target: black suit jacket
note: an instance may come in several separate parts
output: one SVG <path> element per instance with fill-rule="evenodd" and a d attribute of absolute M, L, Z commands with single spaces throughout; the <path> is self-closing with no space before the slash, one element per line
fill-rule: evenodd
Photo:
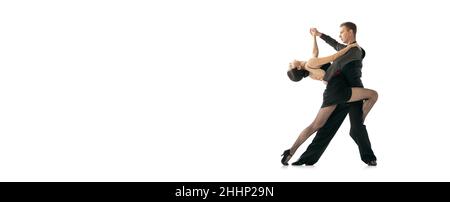
<path fill-rule="evenodd" d="M 328 81 L 327 88 L 332 88 L 334 84 L 337 89 L 344 86 L 355 87 L 363 87 L 363 84 L 361 80 L 362 72 L 362 61 L 365 56 L 365 51 L 356 47 L 351 49 L 343 56 L 339 58 L 330 65 L 326 66 L 326 68 L 323 68 L 326 72 L 324 80 Z M 322 39 L 336 50 L 339 51 L 347 46 L 339 43 L 334 39 L 325 34 L 321 34 L 321 39 Z"/>
<path fill-rule="evenodd" d="M 361 62 L 364 56 L 365 56 L 365 51 L 361 48 L 355 47 L 350 49 L 347 53 L 335 60 L 327 70 L 325 75 L 324 78 L 325 81 L 329 81 L 335 76 L 344 71 L 349 63 L 351 63 L 350 66 L 355 66 L 360 69 L 362 68 L 362 64 Z M 321 39 L 322 39 L 331 46 L 337 51 L 338 51 L 346 47 L 346 45 L 338 43 L 335 39 L 332 38 L 325 34 L 321 34 Z M 354 74 L 357 74 L 356 70 L 354 70 L 350 71 Z M 349 78 L 356 78 L 356 75 L 354 75 Z M 356 61 L 361 61 L 359 62 L 354 62 Z M 356 82 L 352 82 L 350 83 L 354 83 Z"/>

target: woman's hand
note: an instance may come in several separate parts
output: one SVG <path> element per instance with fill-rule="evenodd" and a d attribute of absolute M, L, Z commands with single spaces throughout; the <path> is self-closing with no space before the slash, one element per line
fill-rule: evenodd
<path fill-rule="evenodd" d="M 321 33 L 315 28 L 310 28 L 310 34 L 313 36 L 319 36 L 320 37 L 322 33 Z"/>
<path fill-rule="evenodd" d="M 347 46 L 350 48 L 357 47 L 359 47 L 359 44 L 357 43 L 353 43 Z"/>

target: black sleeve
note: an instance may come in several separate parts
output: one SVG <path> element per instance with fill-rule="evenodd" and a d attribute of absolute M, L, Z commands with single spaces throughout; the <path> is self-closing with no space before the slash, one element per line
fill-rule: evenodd
<path fill-rule="evenodd" d="M 336 40 L 327 35 L 322 33 L 320 37 L 322 39 L 328 44 L 333 47 L 336 51 L 338 51 L 346 47 L 346 45 L 338 43 Z"/>
<path fill-rule="evenodd" d="M 327 63 L 323 65 L 319 68 L 325 71 L 326 72 L 331 65 L 331 63 Z"/>
<path fill-rule="evenodd" d="M 362 61 L 360 60 L 355 60 L 357 61 L 353 61 L 345 65 L 342 72 L 341 72 L 344 76 L 345 78 L 348 82 L 351 87 L 364 87 L 361 79 L 362 73 Z"/>
<path fill-rule="evenodd" d="M 335 61 L 334 61 L 332 66 L 327 70 L 325 76 L 324 75 L 324 80 L 329 81 L 337 71 L 342 71 L 343 68 L 350 62 L 357 60 L 361 60 L 361 52 L 359 48 L 355 47 L 353 48 L 352 48 L 345 54 L 339 58 Z"/>

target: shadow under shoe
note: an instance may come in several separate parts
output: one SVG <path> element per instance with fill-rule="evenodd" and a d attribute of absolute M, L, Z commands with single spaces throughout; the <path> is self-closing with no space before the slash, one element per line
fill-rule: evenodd
<path fill-rule="evenodd" d="M 303 165 L 310 166 L 314 165 L 314 163 L 307 163 L 299 159 L 299 160 L 296 161 L 291 164 L 291 165 L 295 166 L 299 166 Z"/>

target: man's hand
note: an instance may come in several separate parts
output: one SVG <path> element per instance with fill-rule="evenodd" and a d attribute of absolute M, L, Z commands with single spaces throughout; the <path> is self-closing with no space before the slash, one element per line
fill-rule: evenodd
<path fill-rule="evenodd" d="M 320 32 L 315 28 L 310 28 L 310 31 L 311 35 L 315 36 L 319 36 L 319 37 L 323 34 Z"/>

